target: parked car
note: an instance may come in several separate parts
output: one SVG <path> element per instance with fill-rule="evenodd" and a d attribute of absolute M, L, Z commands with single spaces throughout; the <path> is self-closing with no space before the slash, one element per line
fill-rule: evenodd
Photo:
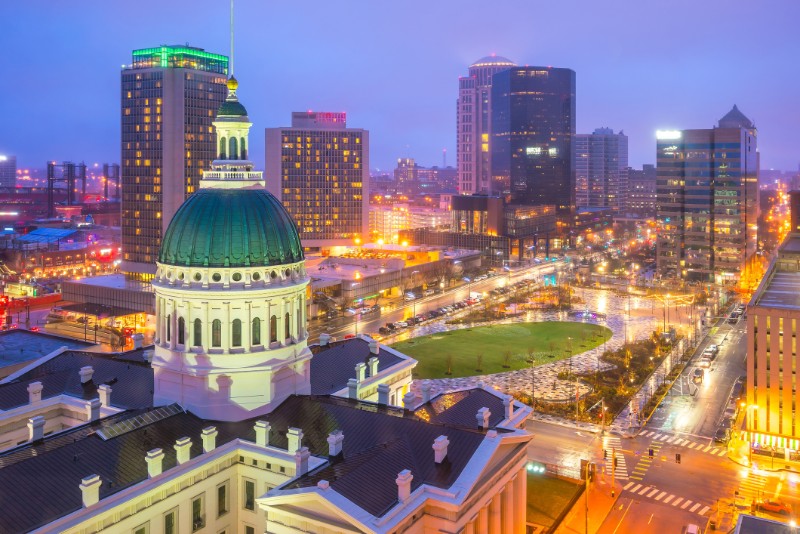
<path fill-rule="evenodd" d="M 709 357 L 703 356 L 699 361 L 698 365 L 702 368 L 709 368 L 711 365 L 711 361 Z"/>
<path fill-rule="evenodd" d="M 714 344 L 710 344 L 707 348 L 707 350 L 711 350 L 715 355 L 718 353 L 719 349 L 718 345 Z"/>
<path fill-rule="evenodd" d="M 399 328 L 406 328 L 410 325 L 406 322 L 404 321 L 400 321 L 394 324 Z"/>
<path fill-rule="evenodd" d="M 703 369 L 699 368 L 696 368 L 693 373 L 692 379 L 696 384 L 700 384 L 703 382 L 705 373 Z"/>
<path fill-rule="evenodd" d="M 427 289 L 423 292 L 423 296 L 430 296 L 434 294 L 435 293 L 433 289 Z"/>
<path fill-rule="evenodd" d="M 391 332 L 388 328 L 384 326 L 379 328 L 378 331 L 380 334 L 385 336 L 390 334 Z"/>
<path fill-rule="evenodd" d="M 730 428 L 718 428 L 713 438 L 714 442 L 723 444 L 727 443 L 730 437 Z"/>
<path fill-rule="evenodd" d="M 759 503 L 759 507 L 761 510 L 784 515 L 789 515 L 793 512 L 790 506 L 784 502 L 775 500 L 767 500 Z"/>

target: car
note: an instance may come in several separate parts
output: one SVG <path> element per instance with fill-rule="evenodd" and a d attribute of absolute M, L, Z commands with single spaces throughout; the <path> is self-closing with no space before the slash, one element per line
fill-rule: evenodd
<path fill-rule="evenodd" d="M 705 372 L 704 370 L 700 368 L 696 368 L 693 373 L 692 379 L 695 383 L 699 384 L 703 382 L 704 378 Z"/>
<path fill-rule="evenodd" d="M 416 300 L 416 295 L 412 294 L 407 294 L 404 296 L 404 300 L 407 301 L 407 302 Z"/>
<path fill-rule="evenodd" d="M 381 327 L 379 327 L 378 331 L 380 334 L 385 336 L 390 334 L 391 332 L 387 327 L 383 326 Z"/>
<path fill-rule="evenodd" d="M 394 324 L 400 328 L 406 328 L 410 325 L 406 322 L 404 321 L 400 321 Z"/>
<path fill-rule="evenodd" d="M 32 326 L 30 329 L 31 332 L 38 332 L 40 331 L 40 327 L 38 326 Z"/>
<path fill-rule="evenodd" d="M 388 322 L 385 326 L 388 330 L 393 331 L 397 329 L 397 325 L 395 323 Z"/>
<path fill-rule="evenodd" d="M 730 438 L 730 428 L 718 428 L 713 438 L 714 442 L 724 444 L 728 442 Z"/>
<path fill-rule="evenodd" d="M 734 418 L 730 417 L 724 417 L 720 423 L 720 428 L 725 428 L 729 429 L 733 428 L 735 422 Z"/>
<path fill-rule="evenodd" d="M 715 355 L 719 352 L 719 348 L 718 345 L 714 344 L 710 344 L 707 348 L 707 350 L 711 350 Z"/>
<path fill-rule="evenodd" d="M 711 359 L 705 356 L 699 360 L 698 366 L 702 368 L 709 368 L 711 365 Z"/>
<path fill-rule="evenodd" d="M 356 335 L 351 333 L 350 334 L 346 334 L 344 337 L 345 340 L 350 339 L 352 339 L 356 337 Z"/>
<path fill-rule="evenodd" d="M 712 351 L 710 349 L 706 349 L 703 353 L 702 356 L 703 358 L 707 358 L 712 361 L 716 358 L 716 354 Z"/>
<path fill-rule="evenodd" d="M 435 293 L 433 289 L 427 289 L 423 292 L 423 296 L 430 296 L 434 294 Z"/>
<path fill-rule="evenodd" d="M 793 512 L 790 506 L 784 502 L 775 500 L 767 500 L 759 503 L 759 507 L 761 510 L 784 515 L 789 515 Z"/>
<path fill-rule="evenodd" d="M 702 534 L 702 531 L 701 531 L 699 526 L 695 524 L 688 524 L 684 529 L 685 534 Z"/>

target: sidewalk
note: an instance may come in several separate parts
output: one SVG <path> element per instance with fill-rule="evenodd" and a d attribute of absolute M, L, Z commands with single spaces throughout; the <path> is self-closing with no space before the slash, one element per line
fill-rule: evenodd
<path fill-rule="evenodd" d="M 588 524 L 588 532 L 593 533 L 597 532 L 610 512 L 622 491 L 622 486 L 618 481 L 615 485 L 616 489 L 615 496 L 611 497 L 611 488 L 610 481 L 603 481 L 602 476 L 598 476 L 590 485 L 588 496 L 589 519 Z M 584 494 L 579 499 L 555 531 L 555 534 L 584 534 L 586 530 L 586 495 Z"/>

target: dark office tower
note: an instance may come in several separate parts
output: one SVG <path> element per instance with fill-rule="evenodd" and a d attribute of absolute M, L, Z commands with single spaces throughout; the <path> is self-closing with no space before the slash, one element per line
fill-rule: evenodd
<path fill-rule="evenodd" d="M 628 200 L 626 206 L 626 211 L 631 214 L 636 215 L 642 218 L 650 218 L 655 217 L 656 211 L 656 170 L 654 165 L 650 164 L 644 164 L 642 170 L 628 168 L 628 180 L 629 186 Z"/>
<path fill-rule="evenodd" d="M 347 127 L 345 112 L 314 112 L 292 112 L 292 126 L 266 129 L 266 185 L 268 190 L 279 198 L 296 223 L 304 246 L 313 249 L 326 249 L 339 245 L 352 245 L 356 240 L 365 238 L 369 231 L 369 131 Z"/>
<path fill-rule="evenodd" d="M 624 211 L 628 194 L 628 138 L 623 132 L 615 133 L 610 128 L 598 128 L 591 134 L 579 134 L 575 136 L 576 205 L 579 208 L 595 207 L 610 208 L 618 212 Z"/>
<path fill-rule="evenodd" d="M 121 76 L 121 104 L 122 120 L 121 169 L 122 191 L 121 207 L 122 233 L 122 271 L 135 278 L 147 279 L 155 273 L 155 263 L 163 233 L 178 208 L 197 187 L 203 171 L 208 168 L 216 153 L 215 136 L 211 124 L 226 96 L 227 57 L 189 46 L 163 46 L 133 51 L 132 65 L 123 68 Z"/>
<path fill-rule="evenodd" d="M 759 156 L 757 150 L 757 131 L 755 125 L 735 107 L 719 121 L 717 128 L 657 132 L 657 268 L 662 277 L 721 284 L 733 283 L 743 274 L 748 261 L 756 251 L 757 233 Z"/>
<path fill-rule="evenodd" d="M 545 67 L 516 67 L 493 75 L 491 95 L 491 137 L 491 162 L 492 178 L 496 193 L 510 195 L 512 204 L 555 205 L 559 214 L 570 213 L 575 207 L 574 149 L 576 96 L 576 73 L 569 69 Z"/>
<path fill-rule="evenodd" d="M 503 57 L 491 55 L 480 59 L 469 67 L 468 76 L 459 78 L 459 95 L 457 105 L 457 149 L 458 189 L 460 194 L 486 193 L 491 189 L 490 144 L 491 109 L 490 103 L 492 75 L 515 66 L 513 62 Z"/>

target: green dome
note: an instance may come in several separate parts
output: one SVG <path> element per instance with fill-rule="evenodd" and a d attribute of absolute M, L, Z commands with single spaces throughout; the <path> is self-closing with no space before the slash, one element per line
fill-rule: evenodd
<path fill-rule="evenodd" d="M 248 267 L 290 264 L 304 260 L 302 247 L 296 226 L 287 211 L 273 195 L 262 189 L 200 189 L 188 198 L 179 209 L 171 221 L 163 238 L 158 261 L 165 265 L 205 267 Z"/>
<path fill-rule="evenodd" d="M 226 100 L 220 107 L 217 113 L 217 116 L 239 116 L 243 117 L 247 116 L 247 112 L 244 106 L 237 100 Z"/>

